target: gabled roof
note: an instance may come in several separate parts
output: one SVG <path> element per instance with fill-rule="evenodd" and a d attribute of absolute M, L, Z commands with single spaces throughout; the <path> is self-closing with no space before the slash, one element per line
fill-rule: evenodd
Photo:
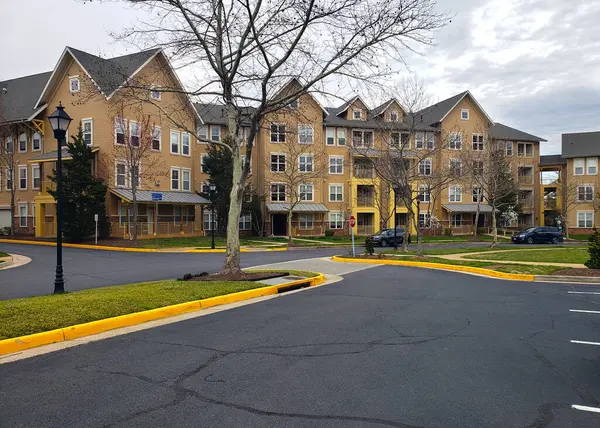
<path fill-rule="evenodd" d="M 204 124 L 227 125 L 227 117 L 224 104 L 215 103 L 194 103 L 194 106 L 198 114 L 201 118 Z M 250 125 L 249 121 L 243 119 L 253 114 L 254 108 L 252 107 L 242 107 L 242 125 Z"/>
<path fill-rule="evenodd" d="M 276 98 L 280 93 L 290 86 L 295 83 L 301 86 L 303 86 L 302 85 L 298 78 L 294 77 L 293 77 L 274 94 L 271 98 L 272 99 Z M 311 97 L 323 111 L 324 115 L 330 114 L 328 112 L 318 100 L 318 99 L 308 92 L 305 93 L 310 96 L 312 96 Z"/>
<path fill-rule="evenodd" d="M 505 125 L 500 123 L 496 123 L 489 128 L 489 136 L 493 139 L 503 140 L 522 141 L 527 141 L 538 142 L 542 141 L 546 142 L 548 140 L 536 136 Z"/>
<path fill-rule="evenodd" d="M 491 124 L 495 123 L 468 90 L 441 101 L 438 102 L 415 113 L 416 118 L 422 119 L 422 122 L 427 124 L 432 125 L 442 122 L 445 117 L 468 95 L 471 99 L 486 117 Z"/>
<path fill-rule="evenodd" d="M 35 109 L 36 102 L 51 74 L 51 72 L 37 74 L 13 79 L 0 82 L 0 122 L 13 122 L 33 119 L 38 114 L 40 109 Z"/>
<path fill-rule="evenodd" d="M 367 120 L 357 120 L 347 119 L 341 115 L 340 108 L 344 107 L 326 107 L 330 114 L 324 118 L 324 126 L 335 126 L 353 128 L 378 129 L 387 129 L 397 131 L 409 131 L 413 130 L 420 131 L 428 131 L 435 132 L 439 131 L 437 128 L 421 123 L 418 120 L 413 127 L 411 124 L 413 118 L 409 115 L 405 115 L 403 118 L 403 122 L 385 122 L 369 113 L 367 116 Z"/>
<path fill-rule="evenodd" d="M 369 111 L 368 105 L 362 99 L 359 95 L 357 95 L 351 99 L 340 106 L 336 108 L 337 112 L 336 114 L 339 115 L 345 112 L 346 112 L 350 105 L 354 103 L 356 100 L 360 100 L 362 104 L 366 107 L 367 111 Z"/>
<path fill-rule="evenodd" d="M 593 132 L 569 133 L 562 134 L 562 156 L 566 158 L 594 156 L 600 156 L 600 131 Z"/>
<path fill-rule="evenodd" d="M 403 110 L 400 103 L 397 99 L 393 98 L 391 98 L 391 99 L 380 105 L 381 106 L 376 107 L 369 112 L 373 116 L 378 116 L 385 112 L 390 105 L 395 102 L 400 106 L 402 110 Z"/>

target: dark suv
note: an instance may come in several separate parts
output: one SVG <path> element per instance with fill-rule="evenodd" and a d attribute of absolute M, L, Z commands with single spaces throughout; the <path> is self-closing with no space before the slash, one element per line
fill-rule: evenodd
<path fill-rule="evenodd" d="M 365 241 L 372 241 L 375 246 L 385 247 L 389 245 L 393 246 L 395 241 L 397 241 L 398 245 L 402 245 L 404 241 L 404 235 L 405 231 L 404 228 L 398 227 L 396 229 L 396 235 L 394 240 L 394 228 L 386 229 L 380 231 L 373 235 L 367 237 Z M 408 244 L 411 240 L 410 234 L 408 237 Z"/>
<path fill-rule="evenodd" d="M 555 244 L 563 242 L 563 232 L 557 227 L 533 227 L 514 234 L 512 237 L 512 243 L 525 243 L 529 244 L 545 242 Z"/>

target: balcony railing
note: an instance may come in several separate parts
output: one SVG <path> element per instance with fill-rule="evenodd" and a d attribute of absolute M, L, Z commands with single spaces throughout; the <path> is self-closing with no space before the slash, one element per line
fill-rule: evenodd
<path fill-rule="evenodd" d="M 529 209 L 530 209 L 534 207 L 534 203 L 533 198 L 524 198 L 519 200 L 520 203 L 522 208 Z"/>
<path fill-rule="evenodd" d="M 360 235 L 369 235 L 374 233 L 374 226 L 372 225 L 362 225 L 357 226 L 357 234 Z"/>
<path fill-rule="evenodd" d="M 354 176 L 355 178 L 366 179 L 373 179 L 375 175 L 374 173 L 374 169 L 372 168 L 360 167 L 355 167 L 354 172 Z"/>
<path fill-rule="evenodd" d="M 557 200 L 553 199 L 551 200 L 545 200 L 544 203 L 544 210 L 553 210 L 558 208 L 558 205 Z"/>
<path fill-rule="evenodd" d="M 533 185 L 533 175 L 520 175 L 519 174 L 518 179 L 519 184 Z"/>
<path fill-rule="evenodd" d="M 357 206 L 360 207 L 373 207 L 374 205 L 374 199 L 373 195 L 361 195 L 357 196 Z"/>

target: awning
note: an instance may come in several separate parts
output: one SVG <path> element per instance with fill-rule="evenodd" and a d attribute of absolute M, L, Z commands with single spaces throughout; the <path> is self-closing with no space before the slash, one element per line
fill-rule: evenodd
<path fill-rule="evenodd" d="M 467 204 L 444 204 L 441 206 L 449 212 L 454 213 L 477 213 L 477 203 L 469 203 Z M 479 213 L 492 213 L 492 207 L 487 204 L 480 204 L 479 209 Z"/>
<path fill-rule="evenodd" d="M 194 193 L 188 192 L 164 191 L 136 190 L 136 201 L 142 203 L 154 203 L 152 200 L 152 193 L 162 193 L 162 200 L 158 203 L 183 204 L 210 204 L 210 201 Z M 124 188 L 113 188 L 109 191 L 127 202 L 132 202 L 133 198 L 132 190 Z"/>
<path fill-rule="evenodd" d="M 27 162 L 30 163 L 57 162 L 58 152 L 56 149 L 55 151 L 50 152 L 39 155 L 29 159 Z M 68 151 L 68 147 L 62 147 L 62 160 L 72 160 L 72 156 Z M 93 145 L 91 148 L 93 153 L 98 152 L 101 148 Z"/>
<path fill-rule="evenodd" d="M 292 213 L 316 213 L 320 212 L 325 213 L 329 211 L 324 204 L 316 203 L 299 203 L 294 206 Z M 289 211 L 290 203 L 267 203 L 266 205 L 268 212 L 285 212 Z"/>

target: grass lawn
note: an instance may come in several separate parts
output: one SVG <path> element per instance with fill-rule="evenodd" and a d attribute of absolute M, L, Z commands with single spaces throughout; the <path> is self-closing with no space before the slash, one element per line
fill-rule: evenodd
<path fill-rule="evenodd" d="M 584 264 L 589 258 L 587 248 L 575 247 L 577 248 L 542 250 L 530 250 L 514 251 L 502 253 L 492 254 L 465 256 L 470 259 L 479 259 L 502 260 L 519 261 L 538 262 L 575 263 Z"/>
<path fill-rule="evenodd" d="M 9 254 L 1 252 L 0 253 L 0 258 L 4 257 L 8 257 L 9 255 Z"/>
<path fill-rule="evenodd" d="M 211 236 L 204 236 L 202 237 L 189 237 L 159 238 L 158 241 L 158 247 L 163 249 L 168 248 L 182 248 L 187 247 L 206 248 L 210 248 L 211 244 Z M 240 239 L 241 245 L 252 246 L 261 246 L 261 241 L 265 247 L 269 244 L 285 244 L 288 239 L 282 238 L 241 237 Z M 144 239 L 138 241 L 138 246 L 142 248 L 156 248 L 156 239 Z M 217 248 L 225 248 L 226 244 L 226 237 L 215 237 L 215 244 Z"/>
<path fill-rule="evenodd" d="M 488 246 L 477 246 L 479 247 L 459 248 L 440 248 L 436 249 L 426 248 L 423 249 L 423 255 L 436 255 L 459 254 L 470 253 L 485 252 L 504 251 L 508 249 L 505 247 L 496 247 L 492 248 Z M 397 251 L 389 250 L 391 251 L 382 251 L 386 254 L 407 255 L 417 255 L 417 250 L 411 250 L 407 252 Z M 551 246 L 545 246 L 537 247 L 536 248 L 561 248 L 563 247 Z M 480 258 L 487 258 L 487 255 Z"/>
<path fill-rule="evenodd" d="M 587 241 L 589 237 L 589 234 L 569 234 L 569 239 L 581 241 Z"/>
<path fill-rule="evenodd" d="M 472 235 L 466 235 L 448 236 L 442 235 L 440 236 L 426 236 L 422 237 L 423 243 L 434 243 L 442 241 L 457 242 L 472 242 Z M 493 241 L 493 237 L 485 235 L 478 235 L 477 238 L 478 241 L 489 242 Z M 506 241 L 510 239 L 510 237 L 505 238 L 499 234 L 498 238 L 498 242 L 502 242 Z M 416 236 L 413 236 L 413 243 L 416 243 Z"/>

